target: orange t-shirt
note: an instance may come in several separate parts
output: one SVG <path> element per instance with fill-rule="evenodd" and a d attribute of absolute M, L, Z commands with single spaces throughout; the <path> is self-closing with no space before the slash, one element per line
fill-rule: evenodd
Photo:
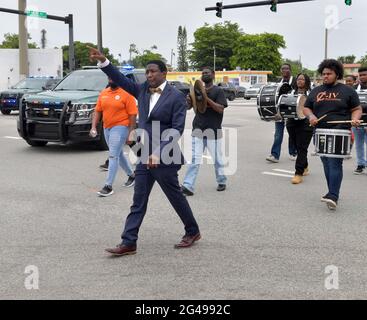
<path fill-rule="evenodd" d="M 111 88 L 107 88 L 102 90 L 98 98 L 96 107 L 95 111 L 103 113 L 103 124 L 104 128 L 109 128 L 120 125 L 121 126 L 129 126 L 129 116 L 133 115 L 137 115 L 138 110 L 135 98 L 124 90 L 120 88 L 113 90 Z"/>

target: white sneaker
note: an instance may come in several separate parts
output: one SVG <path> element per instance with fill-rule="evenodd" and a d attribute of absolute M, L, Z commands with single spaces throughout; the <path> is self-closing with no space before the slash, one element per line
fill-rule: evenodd
<path fill-rule="evenodd" d="M 277 159 L 272 155 L 269 156 L 265 159 L 270 162 L 277 163 L 279 162 L 279 159 Z"/>
<path fill-rule="evenodd" d="M 290 160 L 295 161 L 296 161 L 297 157 L 297 156 L 290 155 L 289 158 Z"/>

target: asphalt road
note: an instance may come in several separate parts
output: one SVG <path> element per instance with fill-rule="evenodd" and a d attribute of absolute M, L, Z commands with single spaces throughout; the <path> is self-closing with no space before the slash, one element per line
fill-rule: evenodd
<path fill-rule="evenodd" d="M 6 116 L 0 115 L 0 230 L 1 251 L 0 274 L 0 299 L 367 299 L 367 234 L 365 230 L 367 221 L 366 176 L 354 176 L 355 158 L 345 161 L 344 176 L 339 209 L 332 213 L 320 201 L 320 196 L 327 192 L 320 159 L 310 156 L 310 174 L 302 185 L 291 185 L 289 176 L 295 164 L 283 153 L 279 164 L 270 164 L 265 161 L 272 143 L 274 124 L 260 121 L 253 101 L 235 100 L 225 112 L 224 126 L 237 131 L 237 172 L 229 177 L 227 191 L 217 193 L 213 165 L 202 165 L 197 182 L 196 193 L 189 200 L 201 228 L 202 238 L 193 248 L 177 251 L 172 247 L 183 235 L 183 226 L 158 186 L 154 187 L 145 219 L 141 229 L 137 255 L 111 258 L 104 252 L 105 248 L 118 244 L 122 226 L 131 204 L 133 190 L 121 187 L 125 179 L 120 171 L 115 184 L 115 194 L 108 198 L 98 198 L 95 192 L 103 186 L 105 173 L 99 171 L 98 165 L 104 162 L 107 154 L 87 146 L 63 146 L 51 144 L 43 148 L 30 147 L 18 137 L 16 129 L 16 115 Z M 39 290 L 27 290 L 25 268 L 30 265 L 37 266 L 39 273 Z M 325 285 L 327 266 L 336 266 L 338 271 L 338 289 L 327 290 Z M 192 116 L 190 111 L 186 128 L 190 128 Z M 183 168 L 180 173 L 181 181 L 187 168 Z M 287 150 L 285 138 L 283 150 Z"/>

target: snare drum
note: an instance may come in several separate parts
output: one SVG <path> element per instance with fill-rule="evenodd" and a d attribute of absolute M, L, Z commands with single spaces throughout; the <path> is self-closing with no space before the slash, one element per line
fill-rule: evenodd
<path fill-rule="evenodd" d="M 296 95 L 298 94 L 284 94 L 286 95 L 281 95 L 278 102 L 279 111 L 283 119 L 290 119 L 301 120 L 305 119 L 305 115 L 303 113 L 304 105 L 306 101 L 306 96 L 302 94 Z"/>
<path fill-rule="evenodd" d="M 350 130 L 338 129 L 324 129 L 318 128 L 315 132 L 315 151 L 317 155 L 325 157 L 340 158 L 348 158 L 351 153 L 351 134 Z"/>
<path fill-rule="evenodd" d="M 278 103 L 279 96 L 282 94 L 286 94 L 292 90 L 291 86 L 287 83 L 282 83 L 279 85 L 266 85 L 261 88 L 257 102 L 258 102 L 258 112 L 260 116 L 261 120 L 270 121 L 274 121 L 280 118 Z"/>
<path fill-rule="evenodd" d="M 360 103 L 360 104 L 365 111 L 367 108 L 367 90 L 362 90 L 364 91 L 357 91 L 359 97 Z"/>
<path fill-rule="evenodd" d="M 365 90 L 363 91 L 357 91 L 359 97 L 360 103 L 360 104 L 362 107 L 363 113 L 361 119 L 362 120 L 363 120 L 362 126 L 366 126 L 367 120 L 367 91 Z"/>

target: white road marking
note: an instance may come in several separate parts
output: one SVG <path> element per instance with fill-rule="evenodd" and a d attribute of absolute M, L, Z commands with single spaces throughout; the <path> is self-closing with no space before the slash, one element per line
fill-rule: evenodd
<path fill-rule="evenodd" d="M 293 171 L 286 170 L 280 169 L 273 169 L 273 171 L 275 171 L 280 172 L 293 174 L 295 172 Z"/>
<path fill-rule="evenodd" d="M 6 136 L 2 137 L 6 139 L 23 140 L 22 139 L 21 137 Z"/>
<path fill-rule="evenodd" d="M 266 175 L 270 175 L 283 177 L 292 178 L 293 176 L 294 175 L 289 175 L 277 173 L 271 172 L 262 172 L 262 174 Z"/>

